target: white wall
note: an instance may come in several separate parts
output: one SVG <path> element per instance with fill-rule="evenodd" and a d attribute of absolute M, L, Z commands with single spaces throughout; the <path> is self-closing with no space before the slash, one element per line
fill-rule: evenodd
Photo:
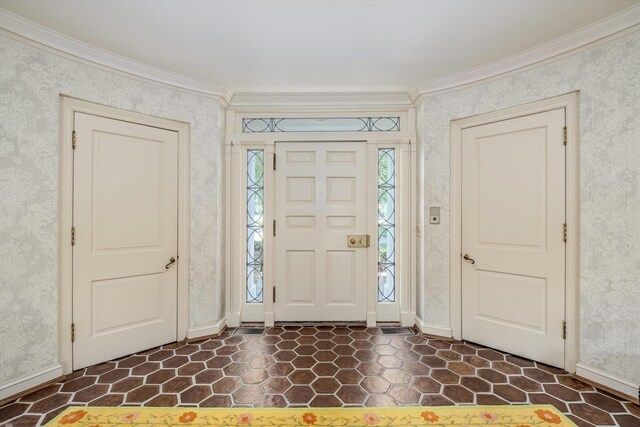
<path fill-rule="evenodd" d="M 418 124 L 421 136 L 423 175 L 420 179 L 422 217 L 428 217 L 428 206 L 442 206 L 441 225 L 424 225 L 424 236 L 419 270 L 424 289 L 419 295 L 418 314 L 426 323 L 449 327 L 450 161 L 450 121 L 580 90 L 580 253 L 580 362 L 640 385 L 640 68 L 640 31 L 610 42 L 522 73 L 465 89 L 423 98 L 418 107 Z"/>
<path fill-rule="evenodd" d="M 48 367 L 57 363 L 58 267 L 58 160 L 59 95 L 63 94 L 123 109 L 190 123 L 191 127 L 191 186 L 189 315 L 191 328 L 211 326 L 223 317 L 223 270 L 224 261 L 223 242 L 223 168 L 221 139 L 224 134 L 224 109 L 216 99 L 175 90 L 127 77 L 60 56 L 11 38 L 5 33 L 0 33 L 0 308 L 0 385 Z"/>

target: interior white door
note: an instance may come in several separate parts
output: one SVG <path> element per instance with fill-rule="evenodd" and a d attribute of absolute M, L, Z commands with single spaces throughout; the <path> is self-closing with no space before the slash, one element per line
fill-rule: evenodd
<path fill-rule="evenodd" d="M 277 229 L 275 240 L 275 288 L 276 292 L 275 321 L 362 321 L 366 319 L 367 248 L 348 248 L 347 235 L 362 235 L 367 233 L 366 205 L 367 201 L 367 152 L 365 143 L 341 142 L 337 143 L 276 143 L 277 167 L 275 174 L 275 214 Z"/>
<path fill-rule="evenodd" d="M 73 344 L 73 369 L 80 368 L 177 340 L 177 262 L 167 265 L 172 257 L 177 258 L 177 229 L 178 139 L 176 132 L 77 112 L 74 119 L 77 145 L 74 154 L 74 210 L 75 244 L 73 248 L 73 321 L 75 325 L 75 340 Z"/>
<path fill-rule="evenodd" d="M 467 340 L 559 367 L 564 367 L 563 322 L 565 318 L 565 245 L 563 234 L 565 219 L 565 147 L 563 143 L 564 109 L 540 113 L 464 129 L 462 133 L 462 255 L 462 338 Z"/>

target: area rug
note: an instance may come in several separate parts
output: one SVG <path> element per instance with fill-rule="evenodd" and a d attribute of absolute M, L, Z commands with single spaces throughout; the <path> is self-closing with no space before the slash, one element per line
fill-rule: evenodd
<path fill-rule="evenodd" d="M 71 407 L 67 409 L 50 422 L 46 426 L 98 426 L 102 427 L 123 426 L 218 426 L 241 427 L 247 426 L 266 427 L 314 426 L 319 427 L 381 426 L 392 427 L 439 426 L 544 427 L 576 426 L 554 407 L 549 405 L 528 405 L 508 406 L 499 406 L 397 407 L 393 408 L 287 408 L 283 409 L 269 408 L 183 408 L 91 407 L 87 408 Z"/>

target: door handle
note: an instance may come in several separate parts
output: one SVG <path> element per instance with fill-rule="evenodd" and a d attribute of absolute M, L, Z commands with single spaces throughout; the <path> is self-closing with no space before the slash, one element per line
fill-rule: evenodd
<path fill-rule="evenodd" d="M 472 265 L 475 264 L 475 260 L 470 257 L 469 254 L 465 254 L 463 257 L 464 260 L 470 261 Z"/>
<path fill-rule="evenodd" d="M 167 269 L 168 270 L 172 264 L 174 264 L 176 262 L 176 258 L 172 257 L 171 257 L 169 261 L 170 262 L 165 265 L 165 269 Z"/>

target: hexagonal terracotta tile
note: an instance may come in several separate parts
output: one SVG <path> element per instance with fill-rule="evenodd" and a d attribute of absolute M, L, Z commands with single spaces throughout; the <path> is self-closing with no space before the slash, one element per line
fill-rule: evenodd
<path fill-rule="evenodd" d="M 293 404 L 301 404 L 308 403 L 315 395 L 314 391 L 308 386 L 293 386 L 285 392 L 285 396 L 288 401 Z"/>
<path fill-rule="evenodd" d="M 328 377 L 322 377 L 315 380 L 311 385 L 316 393 L 335 393 L 339 389 L 341 385 L 336 379 Z"/>
<path fill-rule="evenodd" d="M 336 394 L 339 399 L 346 404 L 360 404 L 364 403 L 368 396 L 368 393 L 363 390 L 360 386 L 356 385 L 343 385 Z"/>
<path fill-rule="evenodd" d="M 291 387 L 291 382 L 287 378 L 279 377 L 273 377 L 268 379 L 262 384 L 262 388 L 266 394 L 280 394 L 284 393 L 287 389 Z"/>

